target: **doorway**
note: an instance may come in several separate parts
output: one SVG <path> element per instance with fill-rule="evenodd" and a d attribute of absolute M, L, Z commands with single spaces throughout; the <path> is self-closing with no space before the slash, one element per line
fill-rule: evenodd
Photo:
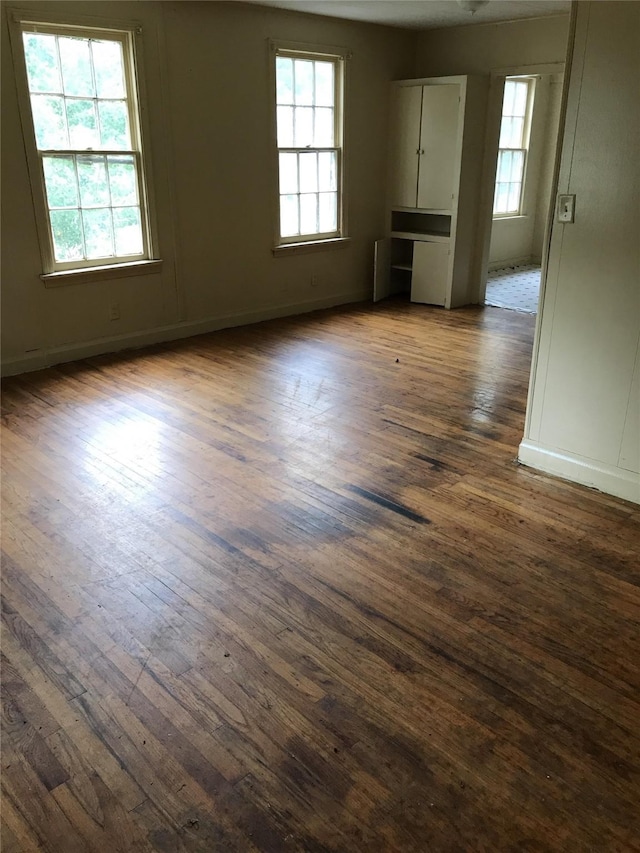
<path fill-rule="evenodd" d="M 496 175 L 492 185 L 493 196 L 491 208 L 490 237 L 486 248 L 483 280 L 486 284 L 480 301 L 487 305 L 533 314 L 537 314 L 540 292 L 541 274 L 559 129 L 563 82 L 562 66 L 557 66 L 540 73 L 527 73 L 526 69 L 494 77 L 492 88 L 495 143 L 491 173 Z"/>

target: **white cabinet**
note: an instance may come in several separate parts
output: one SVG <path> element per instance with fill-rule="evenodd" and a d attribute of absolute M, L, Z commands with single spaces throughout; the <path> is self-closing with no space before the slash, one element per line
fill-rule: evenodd
<path fill-rule="evenodd" d="M 419 208 L 451 210 L 454 204 L 456 174 L 458 161 L 457 142 L 459 120 L 460 86 L 453 84 L 425 85 L 422 90 L 422 112 L 421 112 L 417 202 L 415 206 Z"/>
<path fill-rule="evenodd" d="M 460 88 L 459 84 L 444 84 L 433 83 L 425 85 L 400 86 L 395 89 L 392 104 L 391 205 L 395 207 L 416 208 L 438 210 L 450 210 L 452 206 L 456 168 L 456 147 L 459 119 Z"/>
<path fill-rule="evenodd" d="M 411 301 L 429 304 L 445 306 L 450 259 L 448 238 L 395 231 L 392 237 L 379 240 L 375 243 L 374 278 L 374 302 L 401 291 L 409 291 Z"/>
<path fill-rule="evenodd" d="M 377 247 L 376 297 L 405 290 L 410 292 L 413 301 L 453 308 L 476 301 L 480 277 L 481 248 L 477 238 L 481 191 L 481 174 L 488 81 L 478 78 L 459 76 L 400 81 L 392 84 L 391 129 L 388 199 L 390 209 L 388 239 Z"/>
<path fill-rule="evenodd" d="M 422 102 L 422 87 L 402 87 L 395 89 L 392 95 L 391 114 L 391 156 L 390 161 L 391 171 L 390 182 L 391 206 L 417 208 L 418 165 L 419 161 L 421 106 Z"/>
<path fill-rule="evenodd" d="M 439 242 L 413 241 L 413 257 L 411 283 L 411 301 L 442 306 L 445 304 L 448 278 L 449 250 L 448 244 Z"/>

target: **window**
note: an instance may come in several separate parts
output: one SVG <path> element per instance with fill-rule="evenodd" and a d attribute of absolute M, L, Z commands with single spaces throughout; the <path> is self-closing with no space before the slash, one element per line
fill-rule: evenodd
<path fill-rule="evenodd" d="M 531 110 L 533 97 L 533 78 L 507 78 L 505 82 L 499 145 L 493 213 L 494 217 L 519 215 L 522 211 L 523 190 L 526 164 Z"/>
<path fill-rule="evenodd" d="M 277 50 L 275 62 L 276 92 L 276 121 L 279 179 L 279 244 L 336 238 L 342 236 L 342 92 L 343 60 L 340 56 Z"/>
<path fill-rule="evenodd" d="M 39 185 L 35 188 L 36 204 L 41 203 L 46 219 L 47 246 L 43 248 L 45 273 L 136 261 L 149 258 L 148 223 L 136 96 L 134 84 L 132 32 L 92 30 L 24 22 L 20 25 L 26 70 L 31 123 L 37 156 Z"/>

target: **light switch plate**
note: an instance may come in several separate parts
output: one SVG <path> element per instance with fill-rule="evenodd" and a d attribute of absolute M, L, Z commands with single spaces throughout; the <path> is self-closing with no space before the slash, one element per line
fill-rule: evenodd
<path fill-rule="evenodd" d="M 561 223 L 570 223 L 574 222 L 575 212 L 575 195 L 570 195 L 566 194 L 558 196 L 557 213 L 557 220 Z"/>

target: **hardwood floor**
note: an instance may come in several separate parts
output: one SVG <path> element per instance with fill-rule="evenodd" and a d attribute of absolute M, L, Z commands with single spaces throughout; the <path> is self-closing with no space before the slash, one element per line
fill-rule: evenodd
<path fill-rule="evenodd" d="M 393 302 L 324 312 L 220 333 L 135 353 L 101 357 L 6 381 L 3 402 L 3 851 L 69 853 L 292 851 L 417 851 L 639 851 L 640 759 L 640 507 L 535 473 L 514 463 L 522 431 L 535 318 L 492 308 L 445 311 Z"/>

